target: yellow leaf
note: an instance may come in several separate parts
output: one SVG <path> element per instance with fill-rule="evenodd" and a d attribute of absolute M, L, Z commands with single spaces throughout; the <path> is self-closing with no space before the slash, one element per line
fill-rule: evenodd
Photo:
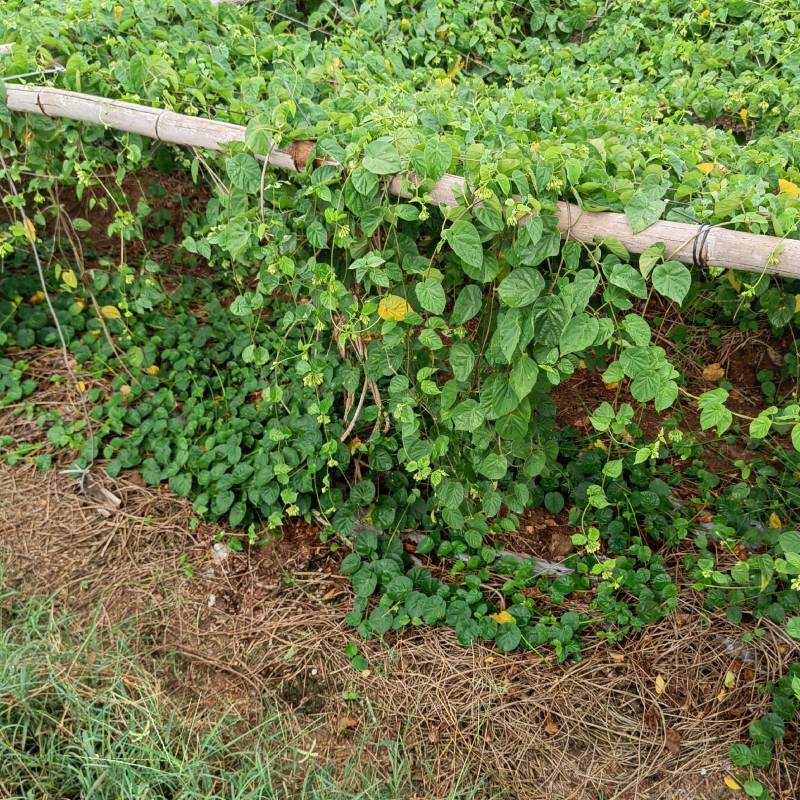
<path fill-rule="evenodd" d="M 773 529 L 778 530 L 782 528 L 783 524 L 779 516 L 774 512 L 772 512 L 769 517 L 768 526 Z"/>
<path fill-rule="evenodd" d="M 463 66 L 463 60 L 459 54 L 454 65 L 447 73 L 448 77 L 452 79 L 458 75 Z"/>
<path fill-rule="evenodd" d="M 713 363 L 708 365 L 703 369 L 702 374 L 704 379 L 710 381 L 715 382 L 725 377 L 725 372 L 719 363 Z"/>
<path fill-rule="evenodd" d="M 742 286 L 740 282 L 737 279 L 733 270 L 728 268 L 727 273 L 727 278 L 730 284 L 734 289 L 737 293 L 741 292 Z"/>
<path fill-rule="evenodd" d="M 77 277 L 73 270 L 64 270 L 61 275 L 62 280 L 65 285 L 72 289 L 76 289 L 78 285 Z"/>
<path fill-rule="evenodd" d="M 724 681 L 724 685 L 727 689 L 731 689 L 735 688 L 736 680 L 736 676 L 731 670 L 727 670 L 725 674 Z"/>
<path fill-rule="evenodd" d="M 780 193 L 796 197 L 800 196 L 800 186 L 790 181 L 783 179 L 779 179 L 778 184 Z"/>
<path fill-rule="evenodd" d="M 86 386 L 85 382 L 79 380 L 77 385 L 80 392 L 82 393 L 86 391 Z"/>
<path fill-rule="evenodd" d="M 707 175 L 716 168 L 719 166 L 715 162 L 700 162 L 696 167 L 702 174 Z"/>
<path fill-rule="evenodd" d="M 620 386 L 620 382 L 618 381 L 608 383 L 604 383 L 605 388 L 608 390 L 615 390 Z"/>
<path fill-rule="evenodd" d="M 144 371 L 149 375 L 154 376 L 158 374 L 159 373 L 159 369 L 158 365 L 152 365 L 147 367 Z"/>
<path fill-rule="evenodd" d="M 487 656 L 485 659 L 485 663 L 489 664 L 494 663 L 495 659 L 494 656 Z"/>
<path fill-rule="evenodd" d="M 382 297 L 379 303 L 378 310 L 378 314 L 382 320 L 390 320 L 403 321 L 406 315 L 412 311 L 411 307 L 405 299 L 399 296 L 389 294 Z"/>
<path fill-rule="evenodd" d="M 620 663 L 625 661 L 625 654 L 617 652 L 610 652 L 609 655 L 612 660 L 616 662 Z"/>
<path fill-rule="evenodd" d="M 800 294 L 796 294 L 795 297 L 795 305 L 794 312 L 795 314 L 800 313 Z"/>
<path fill-rule="evenodd" d="M 36 230 L 34 225 L 30 218 L 26 217 L 22 223 L 26 238 L 32 243 L 35 243 L 37 238 L 36 234 Z"/>
<path fill-rule="evenodd" d="M 739 112 L 740 117 L 744 123 L 747 123 L 749 118 L 749 110 L 746 108 L 742 108 Z"/>
<path fill-rule="evenodd" d="M 741 786 L 732 776 L 726 775 L 724 779 L 724 782 L 727 787 L 733 791 L 741 791 Z"/>
<path fill-rule="evenodd" d="M 513 617 L 508 611 L 504 610 L 498 613 L 490 615 L 495 622 L 499 624 L 506 624 L 514 621 Z"/>
<path fill-rule="evenodd" d="M 111 305 L 106 305 L 101 307 L 100 311 L 103 317 L 108 320 L 117 320 L 121 318 L 121 313 L 115 306 Z"/>
<path fill-rule="evenodd" d="M 37 305 L 45 300 L 45 294 L 43 291 L 39 290 L 32 295 L 29 299 L 29 303 L 32 305 Z"/>
<path fill-rule="evenodd" d="M 116 5 L 114 8 L 114 14 L 115 20 L 119 21 L 123 11 L 123 6 L 121 5 Z"/>
<path fill-rule="evenodd" d="M 663 694 L 665 690 L 666 686 L 666 682 L 663 676 L 660 674 L 656 676 L 655 683 L 655 689 L 657 694 Z"/>

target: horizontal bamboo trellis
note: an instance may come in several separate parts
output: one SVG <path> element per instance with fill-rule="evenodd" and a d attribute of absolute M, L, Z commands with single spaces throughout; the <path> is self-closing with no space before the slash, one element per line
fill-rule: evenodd
<path fill-rule="evenodd" d="M 666 256 L 687 263 L 795 278 L 800 278 L 800 241 L 706 226 L 702 231 L 698 225 L 660 220 L 638 234 L 632 233 L 625 214 L 613 212 L 589 212 L 572 203 L 559 202 L 557 215 L 560 230 L 567 237 L 588 243 L 607 237 L 618 239 L 630 252 L 640 253 L 656 243 L 664 243 Z M 218 150 L 228 143 L 245 141 L 245 127 L 218 120 L 186 115 L 166 110 L 49 87 L 6 84 L 7 106 L 11 111 L 36 114 L 79 121 L 137 134 L 171 144 Z M 456 206 L 466 187 L 464 177 L 447 174 L 429 191 L 431 204 Z M 272 148 L 266 159 L 270 165 L 280 169 L 298 171 L 293 153 Z M 404 176 L 398 175 L 391 179 L 388 190 L 396 196 L 405 197 Z"/>

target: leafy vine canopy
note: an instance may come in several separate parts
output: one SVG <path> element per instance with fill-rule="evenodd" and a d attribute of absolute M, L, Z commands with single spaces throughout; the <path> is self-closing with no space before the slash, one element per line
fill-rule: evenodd
<path fill-rule="evenodd" d="M 14 43 L 0 70 L 9 85 L 16 77 L 246 125 L 245 141 L 217 153 L 171 148 L 143 137 L 0 109 L 0 144 L 23 199 L 3 198 L 11 221 L 0 228 L 3 275 L 0 346 L 55 345 L 56 331 L 19 267 L 34 240 L 46 251 L 59 292 L 55 304 L 73 356 L 99 383 L 89 391 L 96 437 L 56 420 L 47 433 L 53 443 L 75 448 L 79 465 L 102 455 L 112 476 L 130 468 L 192 500 L 197 513 L 259 536 L 295 517 L 322 520 L 332 541 L 348 549 L 342 566 L 357 596 L 349 622 L 365 636 L 424 622 L 450 624 L 464 643 L 491 638 L 503 650 L 552 644 L 560 660 L 579 653 L 579 632 L 590 627 L 613 640 L 666 614 L 678 601 L 664 552 L 693 536 L 694 513 L 672 491 L 686 480 L 711 508 L 712 530 L 695 537 L 688 570 L 714 606 L 782 618 L 797 612 L 800 542 L 790 534 L 785 498 L 795 496 L 800 430 L 796 390 L 749 415 L 730 408 L 730 383 L 694 395 L 662 329 L 665 317 L 681 315 L 786 336 L 798 318 L 798 286 L 766 276 L 691 270 L 658 244 L 634 257 L 613 237 L 583 244 L 562 236 L 555 213 L 559 201 L 624 213 L 634 233 L 666 218 L 797 239 L 800 169 L 797 1 L 542 2 L 519 4 L 509 0 L 213 5 L 202 0 L 108 4 L 89 0 L 7 1 L 0 41 Z M 743 484 L 720 487 L 702 465 L 703 441 L 682 424 L 686 413 L 697 415 L 697 428 L 780 453 L 781 469 L 749 488 L 745 521 L 731 521 Z M 566 510 L 577 550 L 561 574 L 542 578 L 533 562 L 513 559 L 498 542 L 528 509 Z M 587 408 L 583 432 L 559 425 L 553 391 L 594 375 L 608 398 Z M 193 189 L 176 225 L 163 221 L 158 207 L 176 173 Z M 736 542 L 759 535 L 763 552 L 741 550 L 735 573 L 716 564 L 710 541 Z M 3 382 L 12 403 L 34 392 L 24 361 L 4 358 Z M 540 609 L 530 598 L 535 585 L 557 605 L 576 591 L 594 590 L 592 612 Z M 466 181 L 454 207 L 431 202 L 436 182 L 453 173 Z M 292 152 L 299 175 L 268 169 L 263 158 L 275 147 Z M 500 591 L 510 607 L 499 611 L 483 590 L 490 574 L 505 575 Z M 418 563 L 428 555 L 450 560 L 448 581 Z M 61 199 L 68 190 L 85 206 L 86 216 L 67 213 Z M 797 375 L 796 347 L 783 359 L 784 380 Z M 411 554 L 400 533 L 423 532 Z M 751 527 L 773 509 L 779 525 Z M 641 426 L 644 412 L 658 420 L 651 436 Z M 113 243 L 109 249 L 92 247 L 95 234 Z"/>

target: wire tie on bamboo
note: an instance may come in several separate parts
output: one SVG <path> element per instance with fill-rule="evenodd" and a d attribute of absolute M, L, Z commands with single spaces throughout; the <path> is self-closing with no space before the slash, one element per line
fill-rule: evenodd
<path fill-rule="evenodd" d="M 47 117 L 51 117 L 50 116 L 45 109 L 42 104 L 41 99 L 41 90 L 36 92 L 36 103 L 40 110 L 43 115 Z"/>
<path fill-rule="evenodd" d="M 696 268 L 708 268 L 707 240 L 711 231 L 714 226 L 706 222 L 701 222 L 691 214 L 679 208 L 672 208 L 673 212 L 699 225 L 698 231 L 693 238 L 692 265 Z M 689 204 L 674 200 L 668 200 L 667 206 L 682 206 L 687 207 Z"/>
<path fill-rule="evenodd" d="M 155 135 L 155 139 L 160 142 L 163 141 L 160 135 L 159 126 L 162 116 L 166 113 L 167 109 L 162 109 L 158 114 L 155 120 L 154 131 Z"/>
<path fill-rule="evenodd" d="M 692 255 L 693 261 L 694 268 L 708 268 L 708 259 L 706 249 L 707 239 L 714 226 L 706 222 L 702 222 L 699 226 L 698 232 L 694 238 Z"/>

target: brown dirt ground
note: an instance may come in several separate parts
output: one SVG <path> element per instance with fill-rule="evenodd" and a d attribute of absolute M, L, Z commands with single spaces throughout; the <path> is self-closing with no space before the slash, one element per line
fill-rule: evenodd
<path fill-rule="evenodd" d="M 713 800 L 730 795 L 723 784 L 728 746 L 743 737 L 746 725 L 766 708 L 757 686 L 780 675 L 799 648 L 776 627 L 769 625 L 755 644 L 741 644 L 741 629 L 705 615 L 687 594 L 679 613 L 621 646 L 589 645 L 582 661 L 563 667 L 533 653 L 504 656 L 483 647 L 461 648 L 447 629 L 423 630 L 363 644 L 371 670 L 354 672 L 342 650 L 353 635 L 342 621 L 351 601 L 347 581 L 335 573 L 314 532 L 299 525 L 273 545 L 218 560 L 211 546 L 219 529 L 194 521 L 189 504 L 163 489 L 146 489 L 124 478 L 104 482 L 123 502 L 108 519 L 100 514 L 97 501 L 79 493 L 68 476 L 0 466 L 0 559 L 6 566 L 6 580 L 27 594 L 55 593 L 58 604 L 79 613 L 96 614 L 109 627 L 133 619 L 141 660 L 159 674 L 165 691 L 192 715 L 231 705 L 253 722 L 270 706 L 289 711 L 316 762 L 342 762 L 356 737 L 377 727 L 383 737 L 402 737 L 414 765 L 417 797 L 435 799 L 453 789 L 466 764 L 470 781 L 483 781 L 486 797 L 503 796 L 523 800 L 611 798 Z M 797 729 L 791 730 L 769 775 L 777 798 L 794 798 L 800 793 Z M 735 688 L 723 688 L 727 671 L 735 674 Z"/>

